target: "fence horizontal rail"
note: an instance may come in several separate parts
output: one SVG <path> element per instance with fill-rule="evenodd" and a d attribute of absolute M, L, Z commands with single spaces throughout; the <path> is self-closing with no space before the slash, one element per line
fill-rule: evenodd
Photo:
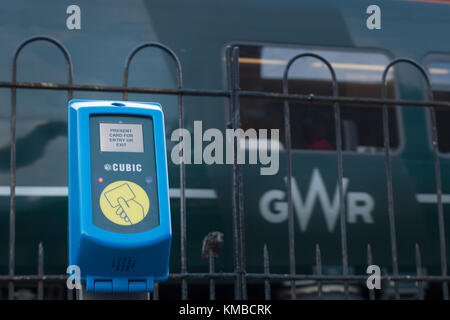
<path fill-rule="evenodd" d="M 38 281 L 44 281 L 59 280 L 63 281 L 67 280 L 68 276 L 66 275 L 41 275 L 43 276 L 37 275 L 16 275 L 12 276 L 4 275 L 5 276 L 0 276 L 0 282 L 9 281 L 33 281 L 31 282 Z"/>
<path fill-rule="evenodd" d="M 284 93 L 237 90 L 238 96 L 248 98 L 263 98 L 283 101 L 312 102 L 320 104 L 337 102 L 347 104 L 362 104 L 362 107 L 375 107 L 363 105 L 385 105 L 389 106 L 426 107 L 450 107 L 450 102 L 446 101 L 428 101 L 400 99 L 389 99 L 357 97 L 341 97 L 325 96 L 310 94 L 288 94 Z M 132 93 L 174 95 L 197 96 L 222 97 L 230 98 L 231 92 L 224 90 L 205 90 L 184 88 L 180 89 L 133 87 L 111 86 L 85 85 L 73 85 L 44 82 L 39 83 L 35 82 L 10 82 L 0 81 L 0 88 L 11 88 L 34 89 L 86 91 L 103 92 L 112 92 L 121 93 L 125 92 Z"/>
<path fill-rule="evenodd" d="M 219 96 L 226 97 L 231 96 L 229 92 L 221 90 L 209 90 L 187 89 L 185 88 L 181 89 L 159 88 L 132 87 L 112 86 L 84 85 L 74 85 L 43 82 L 0 82 L 0 87 L 9 88 L 43 89 L 52 90 L 62 90 L 85 91 L 108 92 L 114 92 L 121 93 L 125 92 L 134 93 L 151 93 L 173 95 L 204 96 Z"/>
<path fill-rule="evenodd" d="M 259 279 L 284 280 L 309 280 L 332 281 L 334 280 L 339 281 L 366 281 L 370 275 L 349 275 L 345 276 L 341 275 L 306 275 L 298 274 L 294 275 L 284 274 L 275 274 L 251 273 L 247 273 L 246 278 Z M 402 275 L 395 276 L 387 275 L 380 275 L 380 280 L 393 281 L 428 281 L 450 281 L 450 276 L 424 276 Z"/>
<path fill-rule="evenodd" d="M 279 274 L 271 273 L 267 274 L 263 273 L 246 273 L 245 278 L 261 280 L 267 279 L 272 280 L 307 280 L 330 281 L 366 281 L 370 275 L 349 275 L 345 276 L 341 275 L 328 275 L 298 274 L 294 275 L 286 274 Z M 217 279 L 235 279 L 238 275 L 235 273 L 205 273 L 171 273 L 169 276 L 169 280 L 189 279 L 195 280 L 208 279 L 212 278 Z M 389 281 L 400 281 L 409 282 L 413 281 L 434 282 L 450 281 L 450 276 L 430 275 L 426 276 L 410 275 L 400 275 L 396 276 L 392 275 L 380 275 L 380 280 Z M 34 275 L 21 275 L 9 276 L 0 276 L 0 282 L 15 281 L 31 282 L 44 281 L 66 281 L 69 277 L 66 275 L 46 275 L 42 276 Z"/>

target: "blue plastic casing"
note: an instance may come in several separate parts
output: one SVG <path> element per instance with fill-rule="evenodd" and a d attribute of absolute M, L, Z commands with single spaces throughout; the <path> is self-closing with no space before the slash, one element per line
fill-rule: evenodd
<path fill-rule="evenodd" d="M 78 265 L 81 272 L 81 279 L 85 284 L 87 292 L 149 292 L 153 291 L 154 282 L 168 279 L 169 258 L 171 242 L 171 225 L 165 135 L 163 113 L 159 104 L 121 101 L 103 101 L 73 100 L 69 102 L 68 113 L 69 187 L 69 265 Z M 117 233 L 105 230 L 93 224 L 93 216 L 91 184 L 91 156 L 90 117 L 98 115 L 130 116 L 139 117 L 151 117 L 153 121 L 153 127 L 155 148 L 157 195 L 159 211 L 159 225 L 152 229 L 138 233 Z M 120 262 L 125 267 L 117 268 L 112 266 Z"/>

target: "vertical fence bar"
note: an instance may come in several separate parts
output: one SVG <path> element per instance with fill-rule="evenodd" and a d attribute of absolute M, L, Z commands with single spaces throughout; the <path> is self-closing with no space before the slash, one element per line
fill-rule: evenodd
<path fill-rule="evenodd" d="M 338 170 L 338 184 L 340 211 L 341 245 L 341 253 L 344 277 L 348 276 L 348 259 L 347 236 L 347 230 L 346 225 L 347 221 L 344 194 L 343 162 L 342 149 L 342 137 L 340 107 L 339 102 L 334 102 L 335 129 Z M 322 58 L 322 62 L 328 67 L 332 78 L 332 89 L 333 97 L 338 97 L 338 86 L 335 72 L 331 64 L 326 60 Z M 344 280 L 344 290 L 345 296 L 347 299 L 349 293 L 347 280 Z"/>
<path fill-rule="evenodd" d="M 397 277 L 399 273 L 397 248 L 396 231 L 394 209 L 394 205 L 392 181 L 391 163 L 390 154 L 390 143 L 389 120 L 387 105 L 383 103 L 382 108 L 383 135 L 385 158 L 385 170 L 387 186 L 388 210 L 390 233 L 391 247 L 392 261 L 393 275 Z M 388 71 L 393 64 L 394 60 L 385 69 L 382 76 L 382 98 L 386 99 L 387 95 L 386 80 Z M 400 297 L 398 285 L 398 281 L 394 280 L 395 299 L 399 299 Z"/>
<path fill-rule="evenodd" d="M 340 204 L 341 248 L 343 271 L 344 277 L 348 275 L 348 261 L 347 244 L 346 217 L 344 195 L 342 153 L 341 125 L 340 108 L 339 103 L 335 101 L 333 104 L 335 121 L 335 128 L 338 170 L 338 185 Z M 284 102 L 284 114 L 285 136 L 287 163 L 287 189 L 288 211 L 289 244 L 290 252 L 290 273 L 293 278 L 295 275 L 295 255 L 294 220 L 292 197 L 292 148 L 290 126 L 290 116 L 289 103 L 286 99 Z M 285 68 L 283 76 L 283 93 L 288 95 L 288 74 L 292 65 L 296 60 L 307 57 L 318 59 L 327 67 L 330 73 L 332 82 L 332 93 L 334 98 L 338 97 L 338 89 L 336 75 L 332 65 L 325 59 L 319 55 L 312 53 L 303 53 L 295 56 L 289 60 Z M 296 300 L 295 283 L 292 277 L 291 282 L 291 298 Z M 347 280 L 344 280 L 345 295 L 348 296 L 348 285 Z"/>
<path fill-rule="evenodd" d="M 241 274 L 241 281 L 242 299 L 247 300 L 246 268 L 245 239 L 245 221 L 244 206 L 243 183 L 243 177 L 242 166 L 236 162 L 237 167 L 238 201 L 239 226 L 238 230 L 239 238 L 239 242 Z M 241 129 L 240 112 L 240 98 L 239 93 L 240 89 L 239 78 L 239 47 L 235 47 L 233 50 L 234 74 L 235 93 L 236 95 L 234 113 L 235 111 L 235 129 Z M 236 147 L 239 148 L 239 140 L 236 145 Z"/>
<path fill-rule="evenodd" d="M 186 245 L 187 241 L 186 218 L 186 198 L 185 194 L 186 182 L 185 172 L 184 153 L 184 140 L 180 137 L 180 144 L 182 151 L 180 167 L 180 207 L 181 251 L 181 271 L 183 274 L 187 273 L 187 258 Z M 184 129 L 184 113 L 183 98 L 181 92 L 178 95 L 178 113 L 179 129 L 182 130 Z M 177 66 L 177 89 L 182 90 L 182 77 L 181 64 L 174 53 L 173 57 L 176 58 Z M 187 279 L 183 277 L 182 282 L 182 300 L 188 300 L 188 288 Z"/>
<path fill-rule="evenodd" d="M 443 277 L 447 277 L 447 251 L 445 239 L 446 239 L 445 234 L 444 207 L 442 201 L 442 191 L 441 170 L 441 166 L 439 156 L 439 143 L 437 130 L 436 113 L 436 107 L 429 107 L 431 115 L 431 132 L 433 151 L 433 158 L 436 183 L 436 190 L 438 213 L 439 237 L 439 245 L 441 261 L 441 274 Z M 430 80 L 427 73 L 425 71 L 420 65 L 416 64 L 416 66 L 421 72 L 425 79 L 427 85 L 428 93 L 427 98 L 429 102 L 433 101 L 433 91 Z M 444 280 L 442 283 L 442 296 L 445 300 L 449 300 L 448 286 L 448 282 Z"/>
<path fill-rule="evenodd" d="M 245 231 L 243 193 L 243 179 L 241 166 L 238 162 L 237 154 L 239 149 L 240 139 L 237 137 L 237 143 L 234 144 L 234 152 L 233 175 L 234 181 L 233 186 L 235 202 L 237 217 L 237 230 L 239 270 L 238 280 L 240 289 L 240 295 L 243 300 L 247 299 L 246 275 L 245 266 Z M 232 50 L 233 88 L 234 102 L 232 123 L 235 131 L 241 127 L 240 118 L 240 98 L 239 93 L 240 89 L 239 84 L 239 48 L 234 46 Z"/>
<path fill-rule="evenodd" d="M 419 244 L 417 243 L 416 242 L 415 249 L 416 269 L 417 276 L 420 277 L 422 276 L 422 262 Z M 423 300 L 424 299 L 423 284 L 421 280 L 419 280 L 417 281 L 418 293 L 418 298 L 419 300 Z"/>
<path fill-rule="evenodd" d="M 211 277 L 209 281 L 209 296 L 210 300 L 215 300 L 215 281 L 213 277 Z M 214 256 L 212 248 L 210 248 L 209 251 L 209 273 L 212 274 L 213 274 L 215 269 L 214 260 Z"/>
<path fill-rule="evenodd" d="M 264 244 L 263 252 L 264 268 L 264 272 L 267 277 L 264 281 L 264 292 L 265 300 L 271 300 L 271 291 L 270 282 L 268 276 L 270 273 L 270 264 L 268 251 L 267 246 L 268 245 Z"/>
<path fill-rule="evenodd" d="M 239 205 L 238 206 L 237 166 L 236 147 L 234 150 L 234 156 L 232 170 L 232 213 L 233 235 L 234 259 L 234 271 L 236 275 L 234 287 L 234 294 L 235 300 L 240 300 L 242 296 L 241 287 L 241 274 L 240 253 L 239 246 L 240 246 L 238 229 L 239 223 L 238 213 Z M 230 106 L 229 111 L 230 120 L 229 127 L 235 128 L 235 109 L 237 96 L 235 93 L 236 90 L 234 80 L 235 79 L 234 74 L 235 70 L 233 62 L 233 47 L 228 46 L 226 52 L 226 62 L 228 83 L 228 87 L 230 91 L 230 95 L 229 102 Z"/>
<path fill-rule="evenodd" d="M 318 277 L 322 277 L 322 267 L 321 256 L 321 252 L 319 244 L 316 244 L 315 252 L 316 264 L 316 272 Z M 318 287 L 318 296 L 321 297 L 322 295 L 322 281 L 320 280 L 317 281 Z"/>
<path fill-rule="evenodd" d="M 73 300 L 74 296 L 73 290 L 72 289 L 68 289 L 67 287 L 67 300 Z M 66 285 L 63 286 L 66 287 Z"/>
<path fill-rule="evenodd" d="M 128 85 L 128 78 L 130 63 L 134 56 L 141 50 L 145 48 L 152 47 L 158 48 L 167 54 L 175 64 L 177 88 L 179 91 L 177 95 L 178 99 L 178 122 L 180 131 L 184 129 L 184 116 L 183 95 L 180 90 L 183 88 L 183 79 L 181 63 L 177 55 L 168 47 L 158 42 L 146 42 L 135 47 L 126 58 L 124 73 L 123 86 L 125 89 Z M 186 202 L 185 191 L 186 185 L 184 155 L 184 142 L 180 134 L 179 141 L 182 152 L 180 155 L 180 235 L 181 257 L 181 274 L 187 274 L 187 259 L 186 244 L 187 240 L 186 231 Z M 188 286 L 186 277 L 183 277 L 181 281 L 181 295 L 183 300 L 188 299 Z M 128 100 L 128 94 L 126 90 L 123 90 L 123 99 Z"/>
<path fill-rule="evenodd" d="M 441 270 L 441 275 L 446 278 L 447 275 L 447 265 L 444 216 L 442 197 L 442 187 L 440 167 L 439 150 L 437 130 L 435 110 L 435 107 L 429 107 L 431 116 L 433 156 L 434 162 L 438 211 L 438 222 L 440 246 Z M 406 58 L 399 58 L 390 62 L 383 72 L 382 83 L 382 98 L 386 98 L 386 79 L 388 70 L 397 63 L 406 63 L 416 68 L 422 75 L 425 81 L 427 89 L 426 101 L 429 102 L 433 101 L 433 93 L 430 81 L 428 75 L 421 65 L 413 60 Z M 394 236 L 393 240 L 395 245 L 395 228 L 393 212 L 393 203 L 390 203 L 390 222 L 392 218 L 391 229 L 391 237 Z M 443 298 L 447 301 L 449 297 L 447 281 L 443 280 L 442 285 Z M 397 267 L 397 274 L 398 272 L 398 265 L 397 258 L 393 253 L 393 258 L 394 276 Z M 384 114 L 383 123 L 388 121 L 387 114 L 386 105 L 383 105 Z M 383 134 L 389 133 L 389 131 L 385 129 Z M 396 292 L 396 297 L 399 297 L 397 290 Z M 385 152 L 389 155 L 389 150 Z M 391 190 L 388 194 L 393 192 Z"/>
<path fill-rule="evenodd" d="M 10 161 L 10 201 L 9 224 L 9 261 L 8 276 L 14 276 L 15 264 L 15 198 L 16 176 L 16 88 L 12 86 L 11 101 L 11 107 L 10 132 L 11 138 Z M 14 299 L 14 282 L 10 281 L 8 285 L 8 299 L 10 300 Z M 13 66 L 13 76 L 12 81 L 14 85 L 16 82 L 16 62 L 18 53 L 16 50 Z"/>
<path fill-rule="evenodd" d="M 285 99 L 283 108 L 284 120 L 285 139 L 286 151 L 286 181 L 287 189 L 288 211 L 288 221 L 289 255 L 289 269 L 291 277 L 290 282 L 291 300 L 296 300 L 296 284 L 294 279 L 296 272 L 295 245 L 295 239 L 294 218 L 292 196 L 292 152 L 290 118 L 290 111 L 289 102 Z M 290 60 L 285 69 L 283 77 L 283 93 L 288 94 L 288 76 L 289 68 L 295 60 L 294 58 Z"/>
<path fill-rule="evenodd" d="M 155 283 L 154 286 L 153 296 L 153 300 L 159 300 L 159 283 Z"/>
<path fill-rule="evenodd" d="M 442 200 L 442 188 L 440 164 L 439 151 L 437 125 L 435 110 L 435 106 L 430 108 L 432 127 L 432 135 L 433 155 L 435 172 L 436 188 L 438 212 L 438 220 L 439 234 L 440 248 L 441 270 L 441 275 L 446 278 L 447 275 L 447 264 L 446 241 L 445 229 L 444 212 Z M 433 94 L 430 82 L 428 77 L 422 67 L 418 66 L 424 74 L 428 87 L 428 101 L 433 101 Z M 442 283 L 442 293 L 444 301 L 449 299 L 448 282 L 444 280 Z"/>
<path fill-rule="evenodd" d="M 371 246 L 369 243 L 367 246 L 367 260 L 368 266 L 373 265 L 373 259 Z M 375 300 L 375 293 L 374 289 L 369 289 L 369 299 L 371 300 Z"/>
<path fill-rule="evenodd" d="M 12 74 L 11 101 L 10 129 L 11 137 L 10 162 L 10 201 L 9 224 L 9 253 L 8 274 L 11 278 L 15 273 L 15 218 L 16 210 L 15 206 L 16 188 L 16 116 L 17 102 L 16 89 L 15 85 L 17 81 L 17 63 L 19 55 L 23 48 L 29 44 L 36 41 L 43 41 L 51 43 L 60 49 L 64 56 L 68 67 L 68 84 L 72 86 L 72 64 L 70 55 L 66 48 L 58 41 L 52 38 L 44 36 L 36 36 L 25 40 L 18 46 L 13 55 Z M 12 300 L 14 297 L 14 282 L 9 280 L 8 289 L 8 299 Z M 72 90 L 69 90 L 69 101 L 72 97 Z"/>
<path fill-rule="evenodd" d="M 43 243 L 39 241 L 38 250 L 38 276 L 43 277 L 44 275 L 44 250 Z M 43 300 L 44 298 L 44 282 L 43 280 L 39 280 L 37 289 L 38 295 L 38 300 Z"/>

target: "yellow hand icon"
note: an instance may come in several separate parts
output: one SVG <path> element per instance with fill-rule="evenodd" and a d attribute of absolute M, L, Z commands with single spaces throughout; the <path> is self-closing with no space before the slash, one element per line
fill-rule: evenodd
<path fill-rule="evenodd" d="M 150 205 L 148 196 L 145 190 L 135 182 L 120 180 L 111 183 L 105 187 L 100 196 L 99 202 L 101 210 L 106 218 L 112 222 L 119 225 L 128 226 L 136 224 L 142 221 L 146 216 L 148 214 Z"/>
<path fill-rule="evenodd" d="M 140 221 L 144 218 L 144 207 L 134 200 L 132 200 L 126 201 L 123 197 L 119 197 L 117 200 L 119 204 L 119 206 L 117 210 L 116 209 L 116 214 L 120 216 L 124 221 L 130 224 L 134 224 Z"/>

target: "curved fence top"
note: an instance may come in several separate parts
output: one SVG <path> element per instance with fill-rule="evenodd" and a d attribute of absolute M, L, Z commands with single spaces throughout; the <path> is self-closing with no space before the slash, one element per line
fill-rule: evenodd
<path fill-rule="evenodd" d="M 283 75 L 283 91 L 284 93 L 288 93 L 288 74 L 290 69 L 294 62 L 300 59 L 307 57 L 309 57 L 317 59 L 323 63 L 324 63 L 330 72 L 331 76 L 332 86 L 333 97 L 338 95 L 338 91 L 336 74 L 334 70 L 334 69 L 329 61 L 323 57 L 317 54 L 313 53 L 302 53 L 295 56 L 289 60 L 285 68 Z"/>
<path fill-rule="evenodd" d="M 177 55 L 168 47 L 158 42 L 150 41 L 152 42 L 147 42 L 139 45 L 134 48 L 128 55 L 125 61 L 124 72 L 124 77 L 123 86 L 126 87 L 128 86 L 129 70 L 130 64 L 134 57 L 137 53 L 145 48 L 152 47 L 157 48 L 161 50 L 167 54 L 175 64 L 176 71 L 177 85 L 177 89 L 181 89 L 183 87 L 182 76 L 182 70 L 181 63 Z M 128 92 L 124 90 L 123 97 L 125 101 L 128 97 Z"/>
<path fill-rule="evenodd" d="M 73 71 L 72 62 L 70 54 L 67 49 L 62 43 L 55 39 L 47 36 L 35 36 L 25 40 L 21 43 L 19 45 L 14 52 L 13 58 L 12 75 L 12 81 L 16 83 L 17 67 L 17 62 L 19 55 L 24 47 L 33 42 L 40 41 L 48 42 L 56 46 L 63 54 L 65 58 L 67 64 L 68 70 L 68 84 L 72 85 L 73 79 Z"/>
<path fill-rule="evenodd" d="M 389 71 L 390 68 L 397 64 L 401 63 L 405 63 L 411 65 L 417 69 L 418 70 L 419 70 L 425 80 L 427 88 L 427 97 L 428 101 L 432 101 L 433 99 L 433 93 L 430 79 L 429 78 L 428 74 L 424 68 L 417 62 L 413 60 L 408 58 L 401 57 L 393 60 L 387 65 L 383 72 L 382 77 L 381 89 L 382 91 L 382 98 L 386 98 L 387 92 L 386 87 L 386 83 L 387 75 Z"/>

